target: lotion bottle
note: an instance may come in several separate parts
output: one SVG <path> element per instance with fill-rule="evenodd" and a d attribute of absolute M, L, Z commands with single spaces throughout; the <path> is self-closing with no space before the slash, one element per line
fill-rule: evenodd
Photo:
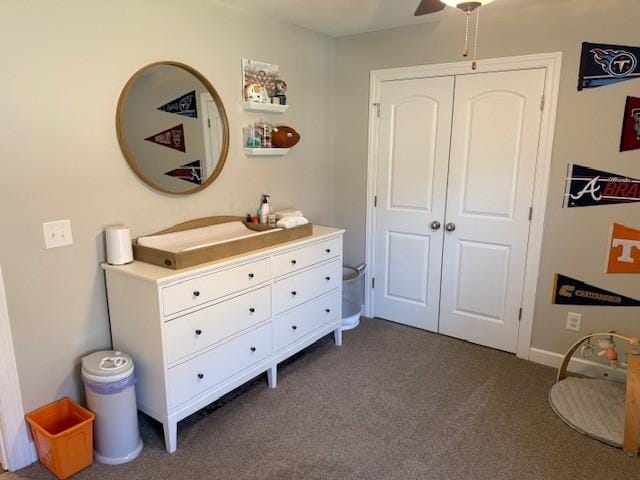
<path fill-rule="evenodd" d="M 270 207 L 269 202 L 270 195 L 266 194 L 263 194 L 262 197 L 261 205 L 258 212 L 260 224 L 267 224 L 269 215 L 272 213 L 271 205 Z"/>

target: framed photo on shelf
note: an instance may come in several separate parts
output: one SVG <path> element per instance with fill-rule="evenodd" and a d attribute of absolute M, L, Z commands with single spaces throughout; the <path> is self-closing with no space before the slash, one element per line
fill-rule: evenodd
<path fill-rule="evenodd" d="M 279 78 L 279 65 L 272 64 L 244 58 L 242 60 L 242 73 L 243 83 L 242 88 L 243 100 L 245 93 L 245 88 L 250 85 L 255 84 L 261 85 L 269 96 L 273 96 L 276 90 L 276 82 Z"/>

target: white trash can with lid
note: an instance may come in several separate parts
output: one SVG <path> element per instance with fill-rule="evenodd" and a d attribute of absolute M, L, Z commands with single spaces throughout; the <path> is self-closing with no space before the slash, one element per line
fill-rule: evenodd
<path fill-rule="evenodd" d="M 95 414 L 94 435 L 94 455 L 96 460 L 101 463 L 113 465 L 125 463 L 137 457 L 143 448 L 143 443 L 139 433 L 135 386 L 136 380 L 133 361 L 129 355 L 118 351 L 98 351 L 82 358 L 82 377 L 85 388 L 88 408 Z"/>

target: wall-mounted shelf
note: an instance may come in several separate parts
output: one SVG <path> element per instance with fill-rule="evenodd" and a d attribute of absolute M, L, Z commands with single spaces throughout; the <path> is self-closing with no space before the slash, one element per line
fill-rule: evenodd
<path fill-rule="evenodd" d="M 289 152 L 290 148 L 250 148 L 244 147 L 243 150 L 247 156 L 284 156 Z"/>
<path fill-rule="evenodd" d="M 261 112 L 282 113 L 286 112 L 290 105 L 284 105 L 264 103 L 250 102 L 244 101 L 240 103 L 245 111 L 256 112 Z"/>

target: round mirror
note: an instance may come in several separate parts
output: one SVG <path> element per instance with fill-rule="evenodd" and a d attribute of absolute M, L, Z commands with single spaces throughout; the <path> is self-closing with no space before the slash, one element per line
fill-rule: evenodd
<path fill-rule="evenodd" d="M 186 194 L 201 190 L 214 181 L 223 168 L 228 153 L 228 122 L 222 101 L 213 87 L 204 76 L 189 66 L 175 62 L 157 62 L 143 68 L 134 74 L 124 87 L 118 103 L 116 125 L 119 142 L 126 159 L 138 177 L 150 186 L 165 193 Z"/>

